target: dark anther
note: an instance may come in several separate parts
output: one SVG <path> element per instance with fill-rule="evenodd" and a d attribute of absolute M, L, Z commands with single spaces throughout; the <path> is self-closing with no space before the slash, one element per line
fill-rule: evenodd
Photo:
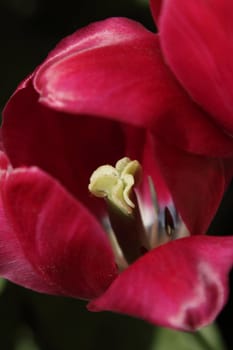
<path fill-rule="evenodd" d="M 165 221 L 165 229 L 168 236 L 172 236 L 175 230 L 175 226 L 174 223 L 170 210 L 166 207 L 165 206 L 165 211 L 164 215 Z"/>

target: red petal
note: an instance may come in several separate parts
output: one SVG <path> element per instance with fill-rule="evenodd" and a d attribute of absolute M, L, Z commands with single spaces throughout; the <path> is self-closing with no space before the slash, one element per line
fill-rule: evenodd
<path fill-rule="evenodd" d="M 43 276 L 37 273 L 36 269 L 34 269 L 30 262 L 26 259 L 23 251 L 21 246 L 11 225 L 6 216 L 2 203 L 1 196 L 0 198 L 0 276 L 10 280 L 11 281 L 24 286 L 31 289 L 50 294 L 59 294 L 59 289 L 55 286 Z M 0 160 L 1 176 L 5 170 L 10 172 L 10 166 L 8 160 L 1 151 L 0 154 Z"/>
<path fill-rule="evenodd" d="M 158 215 L 161 208 L 161 215 L 165 207 L 169 207 L 173 206 L 171 195 L 166 183 L 160 170 L 158 161 L 154 153 L 154 145 L 151 139 L 150 134 L 148 131 L 141 128 L 137 128 L 130 126 L 124 127 L 126 143 L 125 147 L 127 156 L 132 159 L 137 159 L 140 163 L 142 167 L 142 178 L 140 183 L 137 188 L 137 192 L 143 219 L 145 226 L 148 227 L 155 223 L 155 220 L 158 220 Z M 154 189 L 155 199 L 151 189 L 151 179 Z M 159 145 L 163 148 L 163 142 Z"/>
<path fill-rule="evenodd" d="M 151 251 L 138 260 L 126 270 L 115 280 L 104 294 L 89 304 L 88 308 L 92 311 L 110 310 L 142 318 L 152 323 L 183 330 L 194 330 L 206 325 L 214 320 L 226 302 L 228 292 L 227 285 L 227 275 L 233 263 L 233 237 L 218 237 L 196 236 L 173 241 Z"/>
<path fill-rule="evenodd" d="M 159 168 L 159 164 L 157 161 L 157 155 L 154 154 L 154 144 L 151 137 L 150 133 L 146 130 L 139 128 L 135 128 L 131 126 L 124 127 L 125 137 L 125 149 L 126 155 L 133 159 L 137 159 L 141 163 L 142 167 L 143 174 L 142 179 L 142 183 L 139 190 L 143 192 L 143 201 L 147 201 L 148 197 L 151 197 L 151 193 L 149 189 L 149 176 L 153 181 L 154 187 L 156 191 L 157 199 L 162 206 L 167 204 L 171 200 L 171 196 L 163 177 Z M 163 141 L 160 144 L 161 149 L 163 146 Z"/>
<path fill-rule="evenodd" d="M 18 240 L 15 235 L 15 233 L 6 217 L 5 212 L 2 206 L 2 203 L 0 203 L 0 222 L 1 226 L 0 233 L 0 276 L 9 280 L 24 287 L 48 294 L 61 294 L 59 288 L 44 276 L 40 275 L 25 256 L 19 241 Z"/>
<path fill-rule="evenodd" d="M 194 99 L 211 114 L 217 123 L 227 130 L 228 133 L 233 134 L 233 64 L 232 60 L 233 52 L 233 44 L 232 40 L 233 32 L 233 4 L 232 0 L 211 0 L 207 1 L 199 0 L 163 0 L 158 24 L 162 47 L 166 60 L 172 70 L 178 79 L 189 92 Z M 152 9 L 156 7 L 156 0 L 151 1 Z"/>
<path fill-rule="evenodd" d="M 163 0 L 150 0 L 150 6 L 153 17 L 155 21 L 156 24 L 159 17 L 163 2 L 165 1 Z"/>
<path fill-rule="evenodd" d="M 222 159 L 192 155 L 165 144 L 161 144 L 156 138 L 151 136 L 154 148 L 154 158 L 157 159 L 161 173 L 170 191 L 177 209 L 188 228 L 191 234 L 200 234 L 205 233 L 219 206 L 226 188 L 229 183 L 228 175 L 225 174 L 224 163 Z"/>
<path fill-rule="evenodd" d="M 40 95 L 40 101 L 54 109 L 74 114 L 101 116 L 136 125 L 155 129 L 167 141 L 193 152 L 215 155 L 233 154 L 233 141 L 210 122 L 208 116 L 196 106 L 176 81 L 164 62 L 160 50 L 160 45 L 156 35 L 148 31 L 138 23 L 122 18 L 114 18 L 96 23 L 75 34 L 57 47 L 54 56 L 44 62 L 36 73 L 34 81 L 34 85 Z"/>
<path fill-rule="evenodd" d="M 103 207 L 102 202 L 94 198 L 90 199 L 90 195 L 88 189 L 89 178 L 93 171 L 99 166 L 108 163 L 113 164 L 122 157 L 125 156 L 124 149 L 124 136 L 122 132 L 120 124 L 116 122 L 99 118 L 91 118 L 87 116 L 78 116 L 74 118 L 68 115 L 47 108 L 38 102 L 38 95 L 33 88 L 30 80 L 25 83 L 23 88 L 14 95 L 9 102 L 5 110 L 2 130 L 4 147 L 14 167 L 36 165 L 47 172 L 60 181 L 66 188 L 89 208 L 98 213 Z"/>
<path fill-rule="evenodd" d="M 61 185 L 37 168 L 20 168 L 8 173 L 2 173 L 1 182 L 1 193 L 5 215 L 1 222 L 6 220 L 14 233 L 9 232 L 12 246 L 8 255 L 8 249 L 1 249 L 2 261 L 6 260 L 1 269 L 8 268 L 4 275 L 14 281 L 22 285 L 29 286 L 24 281 L 27 277 L 27 270 L 24 274 L 22 266 L 21 276 L 15 278 L 14 265 L 10 265 L 12 258 L 10 254 L 16 245 L 21 247 L 15 251 L 17 261 L 18 250 L 21 249 L 26 265 L 31 265 L 39 279 L 43 279 L 54 290 L 60 294 L 90 299 L 97 296 L 104 291 L 115 277 L 117 273 L 113 255 L 107 237 L 97 222 L 87 210 L 64 190 Z M 2 244 L 8 245 L 7 232 L 3 231 Z M 33 284 L 29 287 L 37 289 Z"/>

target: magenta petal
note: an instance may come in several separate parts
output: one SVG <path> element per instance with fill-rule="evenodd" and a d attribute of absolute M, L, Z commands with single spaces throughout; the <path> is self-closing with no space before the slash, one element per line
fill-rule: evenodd
<path fill-rule="evenodd" d="M 157 161 L 162 175 L 170 191 L 177 209 L 191 234 L 200 234 L 205 233 L 219 206 L 229 181 L 230 171 L 232 175 L 232 158 L 227 175 L 225 165 L 222 159 L 193 155 L 179 150 L 164 143 L 163 144 L 153 137 L 154 153 L 154 157 Z"/>
<path fill-rule="evenodd" d="M 37 168 L 33 167 L 16 169 L 11 172 L 3 172 L 1 178 L 1 193 L 5 215 L 2 220 L 8 220 L 11 228 L 14 232 L 13 244 L 19 245 L 25 257 L 40 278 L 44 279 L 52 288 L 60 294 L 89 299 L 97 296 L 105 290 L 116 276 L 117 273 L 113 255 L 107 238 L 101 227 L 91 214 L 62 188 L 60 184 Z M 23 275 L 14 281 L 23 285 L 25 276 Z M 4 250 L 1 254 L 5 255 L 5 261 L 9 258 Z M 2 232 L 5 237 L 7 232 Z"/>
<path fill-rule="evenodd" d="M 25 166 L 37 166 L 45 171 L 61 182 L 64 186 L 86 206 L 97 213 L 103 208 L 102 201 L 91 199 L 88 189 L 89 178 L 92 173 L 98 166 L 108 163 L 113 164 L 119 159 L 125 155 L 124 150 L 124 137 L 121 129 L 121 125 L 115 121 L 79 115 L 75 117 L 47 108 L 38 102 L 38 93 L 34 90 L 31 80 L 26 80 L 9 101 L 5 109 L 3 121 L 2 132 L 4 148 L 14 167 Z"/>
<path fill-rule="evenodd" d="M 209 118 L 189 97 L 176 80 L 164 62 L 158 37 L 136 22 L 122 18 L 114 18 L 95 23 L 65 39 L 39 68 L 36 72 L 33 83 L 40 96 L 40 102 L 54 109 L 68 113 L 89 115 L 109 118 L 139 126 L 151 128 L 163 135 L 165 141 L 171 142 L 179 147 L 195 153 L 201 153 L 215 155 L 228 155 L 233 153 L 233 141 L 213 124 Z"/>
<path fill-rule="evenodd" d="M 165 0 L 150 0 L 150 6 L 153 17 L 155 21 L 155 23 L 157 23 L 160 13 L 162 5 L 164 1 Z"/>
<path fill-rule="evenodd" d="M 157 160 L 157 156 L 154 152 L 154 143 L 152 138 L 150 132 L 141 128 L 137 128 L 130 126 L 124 126 L 125 138 L 125 149 L 126 155 L 133 159 L 137 159 L 141 163 L 143 171 L 142 181 L 139 186 L 140 190 L 140 194 L 143 198 L 143 202 L 151 202 L 151 191 L 149 187 L 149 177 L 153 181 L 153 185 L 156 191 L 156 195 L 157 199 L 162 206 L 166 204 L 171 201 L 171 196 L 160 170 L 160 166 Z M 163 148 L 163 142 L 161 142 L 159 147 Z M 154 208 L 151 208 L 153 211 L 154 213 Z"/>
<path fill-rule="evenodd" d="M 0 204 L 0 226 L 1 224 L 0 233 L 0 276 L 9 280 L 24 287 L 48 294 L 61 294 L 59 288 L 52 283 L 46 278 L 37 272 L 36 270 L 30 262 L 25 256 L 19 241 L 18 240 L 13 229 L 8 221 L 1 203 Z"/>
<path fill-rule="evenodd" d="M 210 113 L 215 119 L 228 133 L 233 134 L 233 63 L 232 59 L 233 53 L 233 4 L 232 0 L 212 0 L 208 1 L 198 0 L 163 0 L 158 24 L 162 47 L 166 61 L 178 79 L 196 101 Z M 156 7 L 156 0 L 151 1 L 152 9 Z"/>
<path fill-rule="evenodd" d="M 1 198 L 0 199 L 0 276 L 25 287 L 36 290 L 40 292 L 51 294 L 59 294 L 59 289 L 57 288 L 48 281 L 42 275 L 38 274 L 30 262 L 25 256 L 22 248 L 17 238 L 13 228 L 5 214 Z M 1 172 L 9 171 L 9 164 L 8 160 L 2 152 L 0 152 L 0 166 Z"/>
<path fill-rule="evenodd" d="M 233 237 L 218 237 L 196 236 L 173 241 L 151 251 L 138 260 L 120 275 L 111 285 L 105 293 L 88 305 L 89 310 L 94 311 L 110 310 L 142 318 L 152 323 L 183 330 L 194 330 L 206 325 L 214 320 L 224 305 L 228 296 L 227 275 L 233 264 Z"/>

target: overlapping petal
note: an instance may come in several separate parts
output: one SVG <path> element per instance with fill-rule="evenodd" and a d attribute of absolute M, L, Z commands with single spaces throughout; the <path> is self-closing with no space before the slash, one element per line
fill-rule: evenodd
<path fill-rule="evenodd" d="M 113 164 L 120 158 L 124 156 L 124 136 L 122 131 L 120 125 L 113 121 L 99 118 L 92 118 L 80 115 L 75 118 L 68 115 L 45 107 L 38 102 L 38 95 L 35 91 L 30 80 L 24 83 L 24 87 L 18 90 L 12 98 L 5 109 L 2 132 L 4 147 L 14 167 L 25 165 L 30 166 L 36 165 L 57 179 L 75 196 L 98 215 L 103 208 L 102 204 L 94 198 L 90 198 L 88 190 L 89 178 L 94 169 L 103 164 L 108 163 Z"/>
<path fill-rule="evenodd" d="M 194 330 L 212 322 L 225 303 L 228 294 L 227 281 L 227 275 L 232 266 L 233 256 L 233 237 L 218 237 L 196 236 L 173 241 L 153 250 L 138 260 L 120 275 L 111 285 L 105 293 L 89 304 L 89 310 L 94 311 L 110 310 L 142 318 L 152 323 L 183 330 Z"/>
<path fill-rule="evenodd" d="M 145 129 L 140 128 L 129 125 L 123 125 L 123 131 L 125 135 L 125 154 L 132 159 L 137 159 L 141 164 L 143 173 L 139 189 L 143 197 L 143 202 L 151 202 L 151 192 L 149 186 L 149 177 L 153 181 L 153 185 L 156 190 L 157 195 L 157 199 L 161 205 L 165 205 L 171 201 L 171 196 L 166 183 L 160 170 L 159 165 L 155 156 L 154 152 L 154 148 L 153 141 L 150 136 L 150 132 Z M 158 140 L 161 148 L 163 147 L 163 142 Z"/>
<path fill-rule="evenodd" d="M 166 144 L 165 142 L 148 131 L 143 132 L 139 129 L 127 127 L 126 132 L 126 145 L 127 155 L 140 161 L 143 169 L 143 181 L 141 185 L 140 190 L 143 195 L 143 201 L 147 208 L 153 216 L 154 210 L 149 183 L 151 178 L 157 195 L 157 199 L 161 208 L 168 207 L 174 202 L 175 206 L 189 230 L 191 234 L 201 234 L 205 233 L 221 201 L 230 179 L 232 175 L 232 158 L 224 160 L 220 158 L 212 158 L 190 154 L 181 150 L 174 146 Z"/>
<path fill-rule="evenodd" d="M 228 165 L 230 170 L 225 169 L 227 166 L 221 158 L 212 158 L 189 154 L 174 147 L 170 147 L 164 143 L 161 148 L 161 143 L 155 138 L 151 137 L 151 141 L 153 145 L 154 158 L 157 159 L 157 164 L 174 200 L 174 202 L 183 220 L 192 234 L 202 234 L 206 232 L 211 221 L 219 206 L 226 189 L 229 183 L 229 176 L 232 175 L 232 158 Z"/>
<path fill-rule="evenodd" d="M 151 1 L 153 13 L 159 24 L 160 36 L 153 34 L 137 23 L 128 19 L 116 18 L 93 24 L 64 39 L 49 55 L 41 66 L 19 86 L 3 112 L 2 145 L 13 165 L 12 169 L 5 156 L 0 155 L 0 275 L 29 288 L 43 292 L 90 299 L 96 298 L 88 305 L 92 311 L 109 310 L 130 314 L 161 325 L 186 330 L 193 330 L 211 322 L 224 305 L 227 297 L 227 275 L 233 263 L 233 237 L 202 237 L 218 206 L 232 175 L 233 138 L 229 135 L 233 129 L 230 104 L 231 92 L 226 90 L 231 88 L 231 63 L 228 58 L 220 57 L 221 50 L 226 49 L 226 32 L 232 28 L 231 13 L 224 24 L 222 19 L 232 7 L 228 0 L 223 5 L 216 0 L 206 2 L 177 0 Z M 144 179 L 141 186 L 143 201 L 152 208 L 147 177 L 152 179 L 161 207 L 169 206 L 173 199 L 178 211 L 191 233 L 200 235 L 173 241 L 147 253 L 119 275 L 107 237 L 101 226 L 103 207 L 100 201 L 90 197 L 88 190 L 89 177 L 95 168 L 106 163 L 113 164 L 124 156 L 140 160 L 144 171 Z M 203 18 L 210 28 L 215 27 L 215 39 L 211 37 L 202 24 Z M 178 41 L 184 43 L 183 57 L 178 45 L 173 44 Z M 194 42 L 187 42 L 188 34 Z M 202 73 L 205 80 L 204 84 L 200 79 Z M 229 43 L 229 53 L 233 49 Z"/>
<path fill-rule="evenodd" d="M 34 90 L 30 79 L 12 98 L 5 110 L 4 117 L 4 122 L 2 130 L 4 146 L 11 160 L 14 167 L 25 165 L 31 166 L 36 165 L 56 178 L 88 208 L 98 216 L 104 211 L 103 201 L 90 197 L 88 190 L 89 177 L 95 168 L 103 164 L 114 164 L 117 160 L 126 155 L 141 162 L 144 170 L 143 193 L 149 200 L 150 194 L 148 184 L 148 175 L 152 178 L 161 205 L 167 205 L 171 200 L 171 193 L 178 210 L 189 229 L 193 233 L 205 232 L 220 202 L 226 187 L 224 173 L 221 159 L 209 158 L 186 154 L 176 147 L 165 143 L 162 136 L 158 137 L 145 129 L 128 124 L 122 124 L 108 119 L 84 116 L 71 116 L 43 106 L 38 101 L 38 94 Z"/>
<path fill-rule="evenodd" d="M 2 199 L 0 199 L 0 267 L 0 271 L 1 277 L 6 278 L 18 284 L 20 284 L 28 288 L 36 290 L 44 293 L 53 294 L 59 294 L 59 289 L 57 288 L 48 281 L 47 281 L 45 277 L 37 273 L 36 271 L 27 259 L 26 259 L 20 243 L 16 237 L 14 230 L 11 224 L 7 218 L 2 203 Z M 9 163 L 7 159 L 1 151 L 0 158 L 0 168 L 1 174 L 9 170 Z"/>
<path fill-rule="evenodd" d="M 1 275 L 18 283 L 37 290 L 37 282 L 39 286 L 38 290 L 58 294 L 90 299 L 97 296 L 105 290 L 116 276 L 117 272 L 112 251 L 107 238 L 102 228 L 90 213 L 78 202 L 66 192 L 59 183 L 35 167 L 19 169 L 8 171 L 1 170 L 1 197 L 2 203 L 1 220 L 0 271 Z M 19 262 L 19 268 L 13 268 Z M 13 261 L 13 251 L 16 255 Z M 32 282 L 28 281 L 32 275 Z"/>
<path fill-rule="evenodd" d="M 233 43 L 231 39 L 233 35 L 233 2 L 230 0 L 211 0 L 207 1 L 199 0 L 162 0 L 164 1 L 151 0 L 151 7 L 158 25 L 159 29 L 161 45 L 167 63 L 183 86 L 189 92 L 193 99 L 203 107 L 213 117 L 215 121 L 225 129 L 229 134 L 233 135 L 233 64 L 232 60 L 233 50 Z"/>
<path fill-rule="evenodd" d="M 62 42 L 39 68 L 34 76 L 34 86 L 39 93 L 41 102 L 54 109 L 78 115 L 83 114 L 109 118 L 139 126 L 151 128 L 163 135 L 165 141 L 169 141 L 181 148 L 197 153 L 213 155 L 228 155 L 233 153 L 233 141 L 213 124 L 206 113 L 199 108 L 190 98 L 176 80 L 171 72 L 164 62 L 158 37 L 136 22 L 122 18 L 115 18 L 93 24 Z"/>
<path fill-rule="evenodd" d="M 150 6 L 151 12 L 155 21 L 156 24 L 158 24 L 158 19 L 161 11 L 162 3 L 163 5 L 163 0 L 150 0 Z"/>

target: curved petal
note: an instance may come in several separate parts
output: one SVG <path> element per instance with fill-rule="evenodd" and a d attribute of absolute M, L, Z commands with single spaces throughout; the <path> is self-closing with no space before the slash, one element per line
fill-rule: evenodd
<path fill-rule="evenodd" d="M 141 128 L 136 128 L 128 125 L 123 128 L 125 135 L 125 151 L 126 155 L 133 159 L 137 159 L 141 163 L 143 172 L 142 181 L 140 189 L 143 193 L 143 198 L 144 202 L 149 195 L 149 183 L 148 178 L 152 178 L 153 182 L 156 192 L 158 203 L 159 201 L 162 206 L 167 204 L 171 200 L 171 196 L 166 184 L 160 171 L 158 162 L 157 161 L 157 157 L 154 153 L 154 144 L 151 137 L 150 132 Z M 160 144 L 161 149 L 163 146 L 163 141 Z M 156 141 L 159 143 L 159 140 Z"/>
<path fill-rule="evenodd" d="M 48 280 L 43 276 L 39 274 L 30 262 L 25 256 L 21 246 L 15 235 L 14 231 L 6 217 L 1 201 L 0 202 L 0 222 L 1 226 L 0 233 L 0 276 L 9 280 L 15 283 L 25 287 L 40 292 L 48 294 L 61 294 L 60 288 L 56 286 Z"/>
<path fill-rule="evenodd" d="M 0 276 L 25 287 L 45 293 L 50 294 L 59 294 L 59 288 L 53 285 L 42 275 L 38 274 L 30 262 L 25 256 L 21 246 L 9 221 L 6 216 L 2 203 L 2 200 L 0 196 Z M 0 176 L 6 171 L 11 171 L 11 169 L 8 160 L 2 152 L 0 152 Z"/>
<path fill-rule="evenodd" d="M 113 18 L 92 25 L 75 34 L 57 47 L 54 55 L 43 63 L 35 74 L 34 85 L 40 96 L 40 102 L 54 109 L 69 113 L 90 115 L 109 118 L 139 126 L 151 128 L 162 134 L 165 140 L 189 151 L 202 154 L 225 155 L 233 153 L 233 140 L 219 130 L 209 118 L 189 97 L 176 80 L 164 62 L 161 52 L 158 37 L 136 22 L 122 18 Z"/>
<path fill-rule="evenodd" d="M 151 136 L 151 140 L 155 159 L 156 159 L 163 177 L 169 189 L 174 201 L 176 207 L 191 234 L 200 234 L 205 233 L 219 206 L 229 181 L 229 174 L 226 175 L 224 164 L 222 159 L 199 156 L 186 153 L 164 143 L 159 142 L 156 137 Z M 228 169 L 232 171 L 232 167 Z"/>
<path fill-rule="evenodd" d="M 174 213 L 178 211 L 189 230 L 190 234 L 199 234 L 206 233 L 207 229 L 217 210 L 232 177 L 233 171 L 233 158 L 228 158 L 222 159 L 205 157 L 189 154 L 178 149 L 166 143 L 161 139 L 147 131 L 142 131 L 141 129 L 125 127 L 126 139 L 126 154 L 133 159 L 138 159 L 142 165 L 143 173 L 143 179 L 138 191 L 142 196 L 144 207 L 143 213 L 146 218 L 146 222 L 151 223 L 155 218 L 155 211 L 149 178 L 151 179 L 155 190 L 158 203 L 162 214 L 164 208 L 167 207 Z"/>
<path fill-rule="evenodd" d="M 161 219 L 163 221 L 164 208 L 167 207 L 173 211 L 174 207 L 170 192 L 160 170 L 158 161 L 154 153 L 154 146 L 148 131 L 143 129 L 130 126 L 125 126 L 124 129 L 126 142 L 125 147 L 125 152 L 128 157 L 132 159 L 137 159 L 140 163 L 142 167 L 142 179 L 136 190 L 142 216 L 145 227 L 150 227 Z M 161 143 L 161 147 L 163 147 L 163 143 Z"/>
<path fill-rule="evenodd" d="M 110 245 L 106 236 L 99 224 L 87 210 L 64 190 L 61 185 L 36 167 L 30 168 L 20 168 L 10 171 L 1 173 L 1 197 L 5 214 L 2 220 L 7 222 L 14 234 L 10 236 L 13 245 L 20 246 L 26 265 L 31 265 L 36 274 L 60 294 L 89 299 L 97 296 L 105 290 L 116 276 L 117 271 Z M 21 270 L 21 276 L 15 276 L 14 265 L 10 265 L 12 258 L 8 253 L 8 249 L 1 250 L 3 264 L 2 269 L 8 269 L 4 275 L 17 283 L 24 285 L 24 281 L 27 276 L 27 271 Z M 4 226 L 1 226 L 3 237 L 7 236 L 8 232 L 4 232 Z M 28 286 L 37 289 L 34 285 Z"/>
<path fill-rule="evenodd" d="M 163 2 L 165 1 L 163 0 L 150 0 L 149 3 L 150 1 L 150 6 L 151 12 L 155 21 L 155 23 L 156 25 L 159 17 Z"/>
<path fill-rule="evenodd" d="M 136 40 L 141 36 L 147 37 L 150 32 L 145 29 L 141 24 L 127 18 L 115 17 L 116 18 L 111 18 L 97 22 L 92 23 L 78 30 L 72 34 L 66 37 L 57 44 L 55 48 L 51 51 L 43 64 L 41 68 L 43 70 L 52 64 L 74 53 L 82 52 L 107 46 L 122 44 L 122 42 L 131 42 L 132 40 Z"/>
<path fill-rule="evenodd" d="M 224 305 L 228 296 L 227 275 L 233 264 L 233 237 L 218 237 L 196 236 L 176 240 L 159 247 L 148 253 L 138 260 L 120 275 L 111 285 L 105 293 L 88 305 L 88 310 L 95 311 L 110 310 L 142 318 L 154 324 L 165 326 L 188 331 L 202 327 L 213 321 Z"/>
<path fill-rule="evenodd" d="M 207 1 L 197 0 L 163 0 L 158 23 L 162 48 L 167 63 L 183 86 L 187 89 L 194 100 L 210 113 L 217 123 L 221 125 L 229 134 L 233 135 L 233 64 L 232 60 L 233 50 L 233 43 L 231 39 L 233 35 L 233 2 L 230 0 L 211 0 Z M 152 9 L 156 9 L 156 0 L 151 1 Z"/>
<path fill-rule="evenodd" d="M 38 95 L 33 88 L 30 79 L 24 85 L 11 99 L 5 109 L 2 130 L 3 141 L 4 147 L 14 167 L 23 166 L 31 166 L 35 165 L 41 168 L 60 181 L 66 188 L 89 208 L 99 215 L 103 208 L 102 202 L 94 198 L 90 199 L 90 195 L 88 189 L 89 178 L 92 173 L 98 166 L 108 163 L 113 164 L 119 159 L 124 156 L 124 136 L 121 129 L 121 125 L 116 122 L 99 118 L 91 118 L 87 116 L 78 116 L 74 118 L 62 113 L 49 109 L 38 103 Z"/>

